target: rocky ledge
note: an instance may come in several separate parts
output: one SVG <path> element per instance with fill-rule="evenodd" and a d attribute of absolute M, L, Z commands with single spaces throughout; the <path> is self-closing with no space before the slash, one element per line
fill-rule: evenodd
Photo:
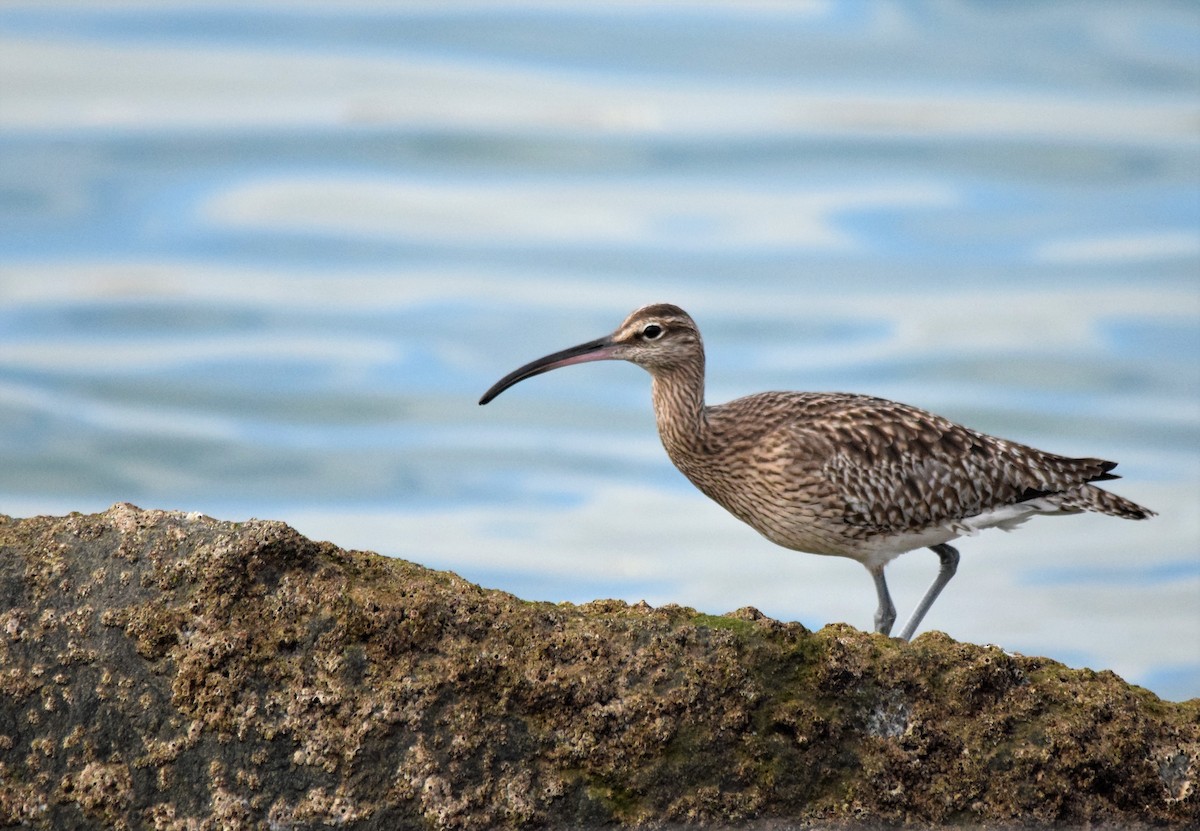
<path fill-rule="evenodd" d="M 1200 700 L 1171 704 L 1114 676 L 925 634 L 909 645 L 836 624 L 815 633 L 746 608 L 718 618 L 687 609 L 600 601 L 581 606 L 526 602 L 411 563 L 312 541 L 277 521 L 232 522 L 118 505 L 100 515 L 0 520 L 0 825 L 35 828 L 421 828 L 753 827 L 763 829 L 954 825 L 976 827 L 1195 827 L 1200 824 Z"/>

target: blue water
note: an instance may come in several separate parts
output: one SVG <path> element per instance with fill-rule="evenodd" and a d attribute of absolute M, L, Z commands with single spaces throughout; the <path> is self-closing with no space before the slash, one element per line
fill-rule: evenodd
<path fill-rule="evenodd" d="M 814 627 L 836 620 L 869 627 L 875 594 L 858 564 L 778 550 L 705 500 L 669 465 L 656 439 L 644 373 L 627 365 L 582 366 L 524 382 L 483 409 L 474 402 L 495 379 L 526 360 L 606 333 L 643 302 L 675 301 L 697 317 L 708 348 L 711 402 L 764 389 L 844 389 L 894 397 L 1047 450 L 1120 460 L 1117 491 L 1160 512 L 1150 523 L 1091 517 L 1048 519 L 962 541 L 963 566 L 926 624 L 957 637 L 1116 672 L 1171 699 L 1200 695 L 1200 13 L 1195 3 L 730 3 L 489 3 L 288 5 L 9 3 L 0 8 L 0 511 L 15 515 L 101 510 L 113 503 L 285 519 L 308 535 L 411 559 L 531 598 L 578 602 L 606 596 L 726 611 L 746 605 Z M 933 555 L 914 551 L 888 569 L 902 617 L 934 574 Z"/>

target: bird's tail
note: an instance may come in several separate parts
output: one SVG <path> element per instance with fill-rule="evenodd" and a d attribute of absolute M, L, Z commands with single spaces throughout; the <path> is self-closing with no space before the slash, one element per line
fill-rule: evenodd
<path fill-rule="evenodd" d="M 1116 462 L 1095 458 L 1072 458 L 1041 453 L 1038 472 L 1042 481 L 1030 488 L 1023 500 L 1040 500 L 1052 512 L 1071 513 L 1089 511 L 1127 519 L 1146 519 L 1157 514 L 1153 511 L 1099 487 L 1095 483 L 1121 479 L 1120 475 L 1112 472 L 1117 466 Z"/>
<path fill-rule="evenodd" d="M 1121 518 L 1138 520 L 1156 516 L 1155 512 L 1120 496 L 1091 484 L 1084 484 L 1053 494 L 1054 502 L 1064 511 L 1093 511 Z"/>

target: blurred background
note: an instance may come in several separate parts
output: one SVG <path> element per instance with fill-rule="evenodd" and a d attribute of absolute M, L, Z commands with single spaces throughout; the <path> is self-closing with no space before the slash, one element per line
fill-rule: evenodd
<path fill-rule="evenodd" d="M 1115 672 L 1170 699 L 1200 696 L 1200 7 L 1192 2 L 613 2 L 36 2 L 0 2 L 0 512 L 18 516 L 100 511 L 117 501 L 236 519 L 281 518 L 312 537 L 412 560 L 532 599 L 580 602 L 602 597 L 686 604 L 716 615 L 746 605 L 814 628 L 839 620 L 869 629 L 876 601 L 869 576 L 856 562 L 780 550 L 706 500 L 673 469 L 657 441 L 645 373 L 624 363 L 577 366 L 523 383 L 483 409 L 475 401 L 493 381 L 530 358 L 605 334 L 642 303 L 668 301 L 690 310 L 707 338 L 711 403 L 766 389 L 848 390 L 895 398 L 1051 451 L 1120 460 L 1116 491 L 1161 512 L 1149 523 L 1094 516 L 1044 519 L 962 541 L 963 566 L 924 624 L 960 638 Z M 902 621 L 937 571 L 934 554 L 918 550 L 888 569 Z"/>

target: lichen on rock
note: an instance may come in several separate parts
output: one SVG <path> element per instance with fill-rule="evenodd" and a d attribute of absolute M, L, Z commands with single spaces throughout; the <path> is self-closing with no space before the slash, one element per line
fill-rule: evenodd
<path fill-rule="evenodd" d="M 0 520 L 0 824 L 39 828 L 295 828 L 466 829 L 609 826 L 806 828 L 893 825 L 1187 827 L 1200 826 L 1200 700 L 1171 704 L 1116 677 L 927 634 L 908 644 L 834 624 L 816 633 L 748 609 L 717 617 L 681 607 L 599 601 L 581 606 L 530 603 L 412 563 L 311 541 L 278 522 L 227 523 L 196 515 L 116 506 L 99 515 Z"/>

